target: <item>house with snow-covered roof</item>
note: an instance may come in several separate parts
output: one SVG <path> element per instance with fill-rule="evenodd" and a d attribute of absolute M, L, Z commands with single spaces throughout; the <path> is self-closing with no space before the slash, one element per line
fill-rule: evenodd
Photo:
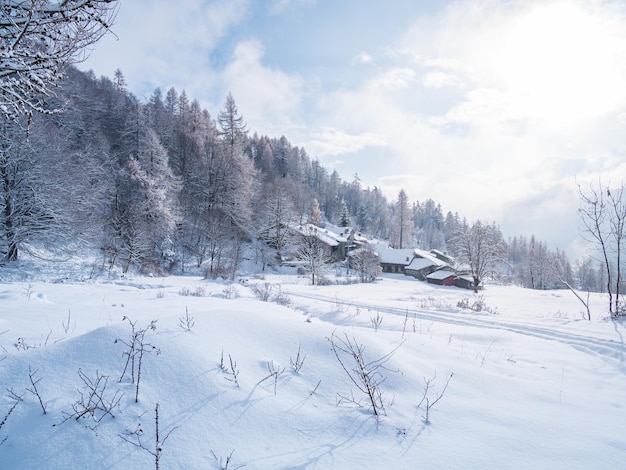
<path fill-rule="evenodd" d="M 387 246 L 385 247 L 380 246 L 376 247 L 379 258 L 379 262 L 383 272 L 392 273 L 400 273 L 404 274 L 406 268 L 411 262 L 415 256 L 414 249 L 395 249 Z"/>
<path fill-rule="evenodd" d="M 420 249 L 414 249 L 415 256 L 409 265 L 405 269 L 405 274 L 412 277 L 422 280 L 426 280 L 427 276 L 430 274 L 445 268 L 450 268 L 450 265 L 446 262 L 440 259 L 431 253 Z"/>
<path fill-rule="evenodd" d="M 305 236 L 313 236 L 320 240 L 325 245 L 329 248 L 332 258 L 336 261 L 344 260 L 351 243 L 348 237 L 346 237 L 344 233 L 338 233 L 329 227 L 322 228 L 312 224 L 302 224 L 293 228 L 294 232 L 298 233 Z"/>
<path fill-rule="evenodd" d="M 401 273 L 424 281 L 427 275 L 438 270 L 449 266 L 449 264 L 439 259 L 432 254 L 423 250 L 413 248 L 409 249 L 395 249 L 387 246 L 385 247 L 377 246 L 376 250 L 379 256 L 379 261 L 383 272 L 394 273 Z"/>
<path fill-rule="evenodd" d="M 425 277 L 427 282 L 433 284 L 447 286 L 455 286 L 456 284 L 457 275 L 452 271 L 442 269 L 429 274 Z"/>

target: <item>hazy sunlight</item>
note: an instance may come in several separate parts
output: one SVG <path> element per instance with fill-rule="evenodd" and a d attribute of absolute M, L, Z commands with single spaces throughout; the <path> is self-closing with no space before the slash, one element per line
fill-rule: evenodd
<path fill-rule="evenodd" d="M 522 112 L 554 124 L 567 123 L 583 118 L 593 118 L 612 110 L 617 102 L 624 98 L 625 82 L 618 61 L 619 39 L 613 35 L 607 20 L 568 3 L 558 3 L 549 5 L 538 5 L 514 21 L 511 28 L 506 32 L 501 45 L 501 60 L 497 61 L 496 68 L 515 104 Z"/>

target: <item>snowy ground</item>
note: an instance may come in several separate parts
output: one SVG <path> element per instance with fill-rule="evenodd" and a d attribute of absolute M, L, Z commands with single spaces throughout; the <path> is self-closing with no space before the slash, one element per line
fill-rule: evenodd
<path fill-rule="evenodd" d="M 605 297 L 592 297 L 592 321 L 582 320 L 580 302 L 568 291 L 534 291 L 504 286 L 489 286 L 479 297 L 487 308 L 480 312 L 459 308 L 458 302 L 474 303 L 477 299 L 470 291 L 433 286 L 400 276 L 385 277 L 374 284 L 310 286 L 306 277 L 266 274 L 263 279 L 252 277 L 233 284 L 206 281 L 198 277 L 143 278 L 54 282 L 23 281 L 6 273 L 0 285 L 0 423 L 0 469 L 123 469 L 155 468 L 155 404 L 159 404 L 160 452 L 160 469 L 325 469 L 492 468 L 622 468 L 626 453 L 625 364 L 624 324 L 606 319 Z M 381 385 L 387 414 L 377 420 L 331 351 L 331 335 L 365 346 L 365 360 L 376 360 L 395 350 L 382 372 L 386 379 Z M 99 374 L 108 376 L 104 400 L 123 394 L 117 406 L 97 424 L 91 416 L 64 421 L 87 391 L 78 371 L 93 381 Z M 160 352 L 144 354 L 137 404 L 129 374 L 120 382 L 132 329 L 125 316 L 141 330 L 157 319 L 156 329 L 145 332 L 144 343 L 156 346 Z M 451 374 L 450 384 L 425 423 L 424 384 L 430 378 L 429 403 L 439 396 Z M 257 300 L 253 286 L 272 291 L 268 302 Z M 44 414 L 29 378 L 29 368 L 48 413 Z M 292 369 L 299 349 L 306 357 L 299 372 Z M 180 325 L 186 313 L 195 321 L 189 332 Z M 276 304 L 278 286 L 289 306 Z M 341 397 L 353 397 L 364 406 L 341 402 Z M 237 385 L 233 380 L 230 358 L 237 373 Z M 8 416 L 17 395 L 23 398 Z M 377 329 L 372 319 L 383 318 Z"/>

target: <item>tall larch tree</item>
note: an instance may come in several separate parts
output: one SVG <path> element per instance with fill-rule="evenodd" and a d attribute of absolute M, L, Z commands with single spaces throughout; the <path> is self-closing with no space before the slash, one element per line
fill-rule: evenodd
<path fill-rule="evenodd" d="M 401 189 L 398 195 L 398 197 L 394 206 L 393 218 L 391 228 L 391 237 L 392 247 L 400 249 L 412 247 L 413 233 L 413 226 L 411 210 L 409 203 L 408 197 L 404 189 Z"/>

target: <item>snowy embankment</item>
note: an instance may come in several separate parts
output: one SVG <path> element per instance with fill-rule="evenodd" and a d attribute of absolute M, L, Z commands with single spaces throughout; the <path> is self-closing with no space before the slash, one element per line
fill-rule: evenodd
<path fill-rule="evenodd" d="M 470 291 L 432 286 L 406 278 L 387 277 L 374 284 L 312 287 L 302 277 L 270 275 L 231 285 L 189 277 L 151 278 L 77 283 L 9 282 L 0 284 L 0 422 L 6 417 L 0 430 L 0 467 L 13 469 L 122 468 L 154 468 L 157 453 L 160 468 L 203 469 L 244 467 L 248 469 L 456 468 L 616 468 L 624 465 L 626 424 L 623 393 L 626 388 L 624 326 L 604 318 L 604 297 L 592 297 L 592 321 L 582 320 L 580 303 L 567 291 L 530 291 L 512 287 L 490 286 L 476 298 Z M 331 348 L 331 339 L 349 339 L 364 347 L 365 361 L 376 360 L 396 350 L 380 370 L 385 415 L 376 420 L 365 398 L 343 370 Z M 139 392 L 128 370 L 121 382 L 132 333 L 130 321 L 135 322 L 135 331 L 146 329 Z M 112 406 L 108 415 L 99 410 L 75 420 L 89 394 L 85 384 L 109 377 L 99 394 Z M 155 451 L 155 407 L 158 402 L 160 451 Z M 425 421 L 426 405 L 440 396 L 451 375 L 448 387 Z M 471 306 L 478 300 L 484 305 L 481 313 L 459 307 L 459 301 Z M 253 287 L 270 292 L 269 302 L 257 300 Z M 290 301 L 287 307 L 272 301 L 281 285 L 280 293 Z M 33 382 L 47 412 L 43 414 Z M 7 417 L 18 396 L 22 399 Z M 147 328 L 156 319 L 156 330 Z"/>

